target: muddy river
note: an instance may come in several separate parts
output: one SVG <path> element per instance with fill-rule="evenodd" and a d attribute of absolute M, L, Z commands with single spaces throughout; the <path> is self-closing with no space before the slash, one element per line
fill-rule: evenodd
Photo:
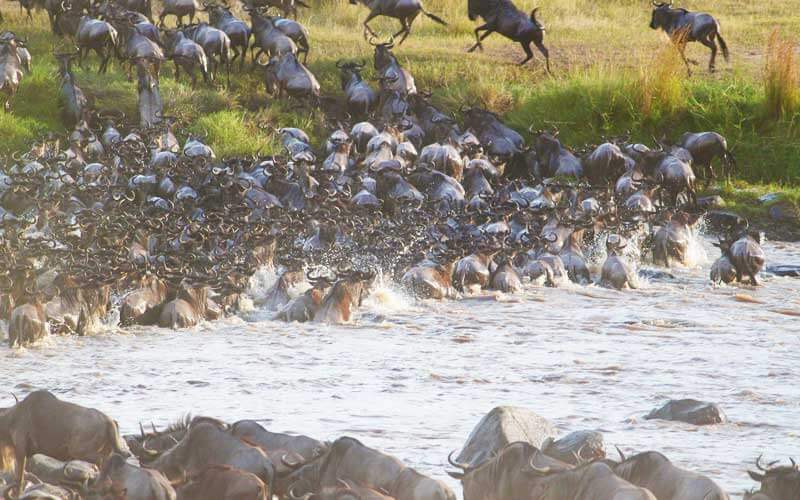
<path fill-rule="evenodd" d="M 389 282 L 375 292 L 354 326 L 339 327 L 283 323 L 271 320 L 272 313 L 259 310 L 182 332 L 147 327 L 122 332 L 112 329 L 87 337 L 54 337 L 35 347 L 11 351 L 4 342 L 0 347 L 0 392 L 10 405 L 12 392 L 22 395 L 34 388 L 48 388 L 64 398 L 101 409 L 119 420 L 123 432 L 134 432 L 140 420 L 162 426 L 187 412 L 232 420 L 255 417 L 272 430 L 302 432 L 326 440 L 349 434 L 455 486 L 443 472 L 448 452 L 462 445 L 474 424 L 494 406 L 507 404 L 527 407 L 552 420 L 564 432 L 594 428 L 604 432 L 609 455 L 617 444 L 627 453 L 657 448 L 679 464 L 709 474 L 735 496 L 754 485 L 744 472 L 761 452 L 770 460 L 800 457 L 800 280 L 765 276 L 762 287 L 712 287 L 707 279 L 710 262 L 703 254 L 719 255 L 704 239 L 694 267 L 672 271 L 676 278 L 644 281 L 640 290 L 616 291 L 595 287 L 534 288 L 515 296 L 481 296 L 446 303 L 411 300 Z M 725 410 L 731 423 L 709 427 L 645 420 L 641 417 L 668 399 L 685 397 L 718 402 Z M 800 244 L 767 243 L 763 246 L 771 264 L 800 263 Z M 269 276 L 252 293 L 263 293 Z"/>

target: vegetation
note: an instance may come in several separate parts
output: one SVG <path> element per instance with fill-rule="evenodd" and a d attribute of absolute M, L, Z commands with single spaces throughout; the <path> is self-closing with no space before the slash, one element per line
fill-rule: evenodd
<path fill-rule="evenodd" d="M 719 60 L 717 74 L 707 72 L 708 50 L 699 44 L 689 44 L 686 55 L 699 61 L 690 78 L 666 34 L 649 30 L 650 2 L 635 0 L 538 0 L 539 18 L 549 29 L 545 41 L 552 51 L 554 77 L 546 76 L 540 57 L 523 67 L 514 65 L 524 56 L 520 48 L 496 34 L 486 40 L 484 52 L 465 53 L 474 39 L 464 0 L 428 0 L 425 7 L 447 19 L 451 26 L 441 27 L 420 16 L 409 39 L 394 52 L 415 76 L 419 88 L 432 91 L 435 103 L 456 111 L 461 104 L 479 104 L 497 112 L 520 131 L 558 127 L 565 144 L 578 146 L 631 131 L 632 138 L 652 143 L 652 137 L 675 139 L 684 131 L 715 130 L 727 137 L 739 162 L 738 180 L 753 183 L 772 183 L 774 189 L 800 182 L 800 132 L 796 124 L 800 111 L 793 40 L 785 34 L 800 32 L 800 14 L 793 8 L 794 0 L 755 3 L 744 0 L 688 1 L 683 4 L 689 9 L 713 9 L 733 54 L 730 64 Z M 268 153 L 277 147 L 271 129 L 282 126 L 300 126 L 320 140 L 327 126 L 323 113 L 288 102 L 275 102 L 265 93 L 259 69 L 235 74 L 231 89 L 202 87 L 191 90 L 187 79 L 175 82 L 170 63 L 162 71 L 161 86 L 167 112 L 189 122 L 191 132 L 205 135 L 220 155 Z M 24 20 L 13 3 L 3 1 L 4 27 L 29 38 L 35 72 L 27 77 L 14 101 L 12 114 L 0 114 L 0 155 L 22 148 L 43 133 L 61 130 L 56 95 L 55 66 L 50 54 L 55 43 L 64 44 L 49 33 L 46 15 L 40 11 L 32 24 Z M 341 96 L 336 61 L 342 58 L 370 60 L 371 48 L 363 39 L 361 25 L 367 10 L 342 0 L 318 0 L 299 18 L 311 31 L 312 45 L 308 66 L 319 78 L 325 96 Z M 136 109 L 135 82 L 129 82 L 117 64 L 105 75 L 96 75 L 97 60 L 92 56 L 89 69 L 76 71 L 78 84 L 93 97 L 97 109 L 119 109 L 133 117 Z M 394 20 L 375 20 L 373 27 L 387 34 L 399 28 Z M 528 11 L 534 6 L 531 0 L 516 0 L 519 6 Z M 741 184 L 726 185 L 729 191 Z"/>

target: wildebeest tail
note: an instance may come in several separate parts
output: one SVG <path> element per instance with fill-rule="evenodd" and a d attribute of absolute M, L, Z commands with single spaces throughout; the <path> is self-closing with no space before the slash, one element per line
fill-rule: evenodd
<path fill-rule="evenodd" d="M 722 51 L 723 56 L 727 62 L 728 60 L 729 62 L 729 50 L 727 45 L 725 41 L 721 35 L 718 28 L 717 30 L 716 37 L 718 41 Z"/>
<path fill-rule="evenodd" d="M 300 0 L 295 0 L 295 3 L 299 6 L 305 8 L 310 8 L 310 6 L 304 2 Z"/>
<path fill-rule="evenodd" d="M 111 41 L 112 45 L 116 52 L 116 50 L 118 46 L 118 33 L 116 29 L 112 26 L 109 25 L 109 40 Z"/>
<path fill-rule="evenodd" d="M 432 13 L 428 11 L 423 7 L 421 7 L 422 12 L 429 18 L 438 23 L 447 27 L 448 23 L 439 17 Z"/>

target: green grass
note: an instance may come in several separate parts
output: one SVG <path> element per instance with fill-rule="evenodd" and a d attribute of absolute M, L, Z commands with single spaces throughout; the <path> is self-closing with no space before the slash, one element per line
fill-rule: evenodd
<path fill-rule="evenodd" d="M 796 98 L 782 101 L 780 115 L 774 113 L 774 89 L 780 88 L 784 95 L 796 95 L 796 67 L 783 64 L 778 71 L 767 72 L 768 44 L 773 32 L 787 34 L 800 32 L 800 14 L 792 6 L 794 0 L 779 0 L 755 5 L 745 0 L 723 0 L 712 3 L 687 0 L 687 8 L 713 8 L 733 55 L 731 63 L 718 59 L 718 73 L 711 75 L 705 69 L 709 51 L 696 43 L 689 46 L 687 55 L 700 61 L 689 78 L 665 35 L 649 30 L 650 3 L 633 0 L 538 0 L 539 18 L 548 28 L 546 43 L 551 48 L 554 76 L 549 78 L 539 57 L 523 68 L 513 64 L 523 57 L 521 49 L 496 34 L 486 40 L 484 52 L 465 53 L 474 39 L 464 0 L 428 0 L 425 7 L 450 21 L 446 28 L 423 18 L 417 19 L 412 36 L 395 51 L 401 62 L 414 74 L 419 88 L 432 91 L 434 103 L 454 110 L 463 104 L 485 106 L 503 115 L 511 125 L 521 130 L 558 127 L 565 143 L 576 147 L 630 131 L 634 139 L 652 143 L 652 136 L 674 138 L 689 130 L 716 130 L 727 137 L 739 161 L 739 181 L 794 187 L 800 180 L 800 133 L 796 124 L 800 112 Z M 186 78 L 175 83 L 169 62 L 162 71 L 161 87 L 167 112 L 187 122 L 192 133 L 205 135 L 220 156 L 274 151 L 277 146 L 272 130 L 284 126 L 301 126 L 319 142 L 330 125 L 321 113 L 267 97 L 259 71 L 235 74 L 232 88 L 190 88 Z M 27 77 L 13 103 L 13 115 L 0 114 L 0 154 L 21 149 L 42 133 L 60 130 L 51 52 L 55 38 L 48 33 L 46 17 L 40 12 L 32 25 L 20 19 L 14 5 L 3 5 L 7 28 L 29 37 L 35 63 L 34 74 Z M 341 96 L 335 62 L 341 58 L 371 60 L 371 48 L 363 39 L 360 24 L 367 10 L 340 0 L 317 0 L 311 10 L 300 16 L 311 32 L 312 44 L 309 67 L 319 78 L 325 96 Z M 96 61 L 92 56 L 89 70 L 77 70 L 77 82 L 93 97 L 96 109 L 115 108 L 135 117 L 136 102 L 135 83 L 128 82 L 116 64 L 107 75 L 95 75 Z M 377 20 L 371 25 L 382 34 L 397 30 L 396 20 Z M 518 5 L 528 12 L 535 3 L 518 0 Z M 373 77 L 369 68 L 364 77 Z"/>

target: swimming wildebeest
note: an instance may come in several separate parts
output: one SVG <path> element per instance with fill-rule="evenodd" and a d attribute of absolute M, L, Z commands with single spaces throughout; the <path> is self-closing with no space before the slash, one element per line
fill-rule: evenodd
<path fill-rule="evenodd" d="M 699 42 L 711 49 L 711 55 L 709 63 L 709 70 L 714 72 L 717 52 L 717 40 L 725 59 L 729 61 L 729 51 L 726 43 L 720 33 L 719 23 L 710 15 L 706 13 L 691 12 L 685 9 L 672 7 L 672 1 L 666 3 L 653 1 L 653 11 L 650 25 L 651 29 L 663 29 L 676 43 L 683 44 L 690 42 Z M 680 46 L 679 50 L 688 70 L 689 65 L 684 53 L 684 48 Z"/>
<path fill-rule="evenodd" d="M 609 461 L 615 474 L 631 483 L 649 490 L 660 500 L 728 500 L 728 496 L 720 486 L 707 477 L 697 473 L 677 467 L 663 454 L 653 451 L 649 451 L 626 458 L 621 454 L 622 462 L 615 464 Z"/>
<path fill-rule="evenodd" d="M 765 264 L 765 255 L 758 241 L 745 231 L 741 231 L 740 234 L 732 239 L 726 238 L 721 238 L 719 243 L 715 244 L 721 251 L 723 256 L 727 258 L 733 266 L 736 273 L 737 281 L 742 283 L 744 274 L 748 276 L 752 285 L 757 286 L 758 282 L 756 276 L 763 268 Z"/>
<path fill-rule="evenodd" d="M 476 43 L 467 52 L 471 52 L 478 48 L 482 48 L 481 41 L 493 33 L 497 32 L 513 41 L 520 43 L 527 57 L 518 64 L 523 65 L 533 58 L 533 53 L 530 46 L 532 42 L 545 57 L 547 70 L 550 74 L 549 52 L 543 43 L 545 28 L 536 18 L 537 8 L 532 10 L 529 16 L 517 8 L 511 0 L 468 0 L 468 13 L 470 20 L 475 20 L 480 16 L 486 23 L 475 29 Z M 483 31 L 482 35 L 478 34 Z"/>
<path fill-rule="evenodd" d="M 570 470 L 554 472 L 546 468 L 538 469 L 541 478 L 528 494 L 528 499 L 543 500 L 559 500 L 563 499 L 580 500 L 656 500 L 656 496 L 647 489 L 634 485 L 614 474 L 608 465 L 601 462 L 595 462 Z"/>
<path fill-rule="evenodd" d="M 798 491 L 800 491 L 800 470 L 794 460 L 790 459 L 791 465 L 773 467 L 771 463 L 765 469 L 760 463 L 761 456 L 756 461 L 756 467 L 762 472 L 747 471 L 751 478 L 761 484 L 759 493 L 763 495 L 767 495 L 770 500 L 796 500 Z"/>
<path fill-rule="evenodd" d="M 401 44 L 411 32 L 411 26 L 413 22 L 419 14 L 421 12 L 429 18 L 442 25 L 447 25 L 446 22 L 437 16 L 425 10 L 421 0 L 350 0 L 351 5 L 356 5 L 360 2 L 369 8 L 371 11 L 363 23 L 364 29 L 364 37 L 367 38 L 368 34 L 376 37 L 378 36 L 367 23 L 374 18 L 380 16 L 384 16 L 398 19 L 401 25 L 401 29 L 392 36 L 395 37 L 403 34 L 398 43 Z"/>
<path fill-rule="evenodd" d="M 349 437 L 343 437 L 336 440 L 324 454 L 310 462 L 288 462 L 287 465 L 300 467 L 290 476 L 296 481 L 292 491 L 302 485 L 311 492 L 321 492 L 327 487 L 340 487 L 340 480 L 348 480 L 372 489 L 382 491 L 387 495 L 399 500 L 455 500 L 455 494 L 442 482 L 423 475 L 408 467 L 396 458 L 365 446 L 357 440 Z"/>
<path fill-rule="evenodd" d="M 0 449 L 8 447 L 13 449 L 16 466 L 17 484 L 22 489 L 26 460 L 33 455 L 39 453 L 64 461 L 77 459 L 100 465 L 114 452 L 128 457 L 127 447 L 120 437 L 116 422 L 99 411 L 59 400 L 48 391 L 35 391 L 14 406 L 0 413 Z"/>

